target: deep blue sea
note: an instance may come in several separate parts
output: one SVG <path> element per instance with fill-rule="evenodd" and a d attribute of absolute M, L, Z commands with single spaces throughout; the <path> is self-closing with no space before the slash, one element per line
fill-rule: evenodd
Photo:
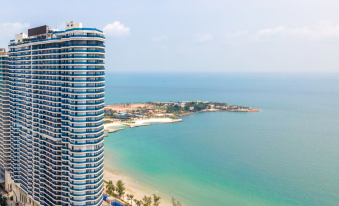
<path fill-rule="evenodd" d="M 339 74 L 263 73 L 218 73 L 214 74 L 164 73 L 142 73 L 138 74 L 126 73 L 108 73 L 106 77 L 106 104 L 154 101 L 186 101 L 193 100 L 226 102 L 230 105 L 240 105 L 260 109 L 260 113 L 239 113 L 225 112 L 199 113 L 184 117 L 183 122 L 172 124 L 160 124 L 152 126 L 129 129 L 110 134 L 105 140 L 105 167 L 124 173 L 155 191 L 180 200 L 185 205 L 206 206 L 210 205 L 251 206 L 280 205 L 299 205 L 312 206 L 339 205 Z"/>

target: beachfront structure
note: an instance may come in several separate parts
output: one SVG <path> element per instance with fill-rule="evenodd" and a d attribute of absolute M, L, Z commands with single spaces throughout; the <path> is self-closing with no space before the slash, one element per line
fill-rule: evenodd
<path fill-rule="evenodd" d="M 5 170 L 10 170 L 10 161 L 11 163 L 10 155 L 11 151 L 10 140 L 10 128 L 9 97 L 8 72 L 8 54 L 4 48 L 0 48 L 0 183 L 4 184 L 5 180 Z"/>
<path fill-rule="evenodd" d="M 103 172 L 104 150 L 103 141 L 104 129 L 103 125 L 104 107 L 104 84 L 105 36 L 102 31 L 92 28 L 83 28 L 81 23 L 70 22 L 65 25 L 66 31 L 61 31 L 44 26 L 28 29 L 28 35 L 21 33 L 15 35 L 15 39 L 9 42 L 9 92 L 10 114 L 11 162 L 10 175 L 6 176 L 6 185 L 12 186 L 14 201 L 30 205 L 67 206 L 103 205 Z"/>

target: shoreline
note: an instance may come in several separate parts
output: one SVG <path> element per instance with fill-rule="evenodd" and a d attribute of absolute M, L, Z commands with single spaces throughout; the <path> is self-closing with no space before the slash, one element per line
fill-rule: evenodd
<path fill-rule="evenodd" d="M 161 118 L 151 118 L 149 119 L 135 120 L 135 122 L 134 123 L 122 122 L 116 122 L 105 124 L 104 125 L 104 130 L 107 131 L 111 127 L 126 127 L 126 126 L 131 128 L 136 127 L 142 126 L 146 126 L 153 125 L 148 123 L 172 123 L 184 121 L 181 119 Z"/>
<path fill-rule="evenodd" d="M 196 113 L 207 112 L 260 112 L 260 110 L 258 109 L 230 109 L 226 110 L 222 109 L 204 109 L 204 110 L 193 112 L 189 112 L 178 114 L 176 115 L 180 117 L 185 116 L 191 115 Z"/>
<path fill-rule="evenodd" d="M 130 199 L 129 201 L 126 196 L 128 194 L 133 194 L 135 199 L 141 200 L 144 196 L 153 197 L 153 193 L 161 197 L 161 206 L 171 206 L 172 204 L 170 197 L 146 186 L 146 184 L 139 182 L 136 180 L 130 177 L 124 173 L 114 172 L 110 169 L 104 168 L 104 180 L 108 181 L 112 180 L 115 185 L 118 180 L 122 180 L 125 185 L 125 189 L 126 187 L 124 198 L 122 198 L 124 201 L 130 203 Z M 134 201 L 132 205 L 135 205 Z"/>
<path fill-rule="evenodd" d="M 174 123 L 184 121 L 181 119 L 164 118 L 160 118 L 152 117 L 154 118 L 144 119 L 140 119 L 136 120 L 133 122 L 114 122 L 106 124 L 104 124 L 104 131 L 109 133 L 116 132 L 122 130 L 124 130 L 124 127 L 135 128 L 133 127 L 146 126 L 154 125 L 150 123 L 160 123 L 164 124 L 169 123 Z M 176 115 L 180 117 L 181 117 L 203 112 L 260 112 L 260 110 L 256 109 L 251 109 L 247 110 L 239 109 L 226 110 L 220 109 L 205 109 L 200 111 L 194 112 L 189 112 L 178 114 Z M 118 129 L 109 129 L 113 127 L 118 127 Z M 105 120 L 111 121 L 113 121 L 112 120 L 108 118 Z M 107 137 L 107 135 L 104 136 Z"/>

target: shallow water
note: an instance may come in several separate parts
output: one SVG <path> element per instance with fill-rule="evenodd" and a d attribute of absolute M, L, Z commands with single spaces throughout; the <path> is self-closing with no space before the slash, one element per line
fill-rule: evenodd
<path fill-rule="evenodd" d="M 339 205 L 339 126 L 339 74 L 173 74 L 106 74 L 106 104 L 131 102 L 192 100 L 211 101 L 221 101 L 236 105 L 249 106 L 262 110 L 258 113 L 240 113 L 224 112 L 200 113 L 184 117 L 184 122 L 169 124 L 160 124 L 152 126 L 129 129 L 110 134 L 105 140 L 105 167 L 117 171 L 125 173 L 148 187 L 178 199 L 186 205 Z"/>

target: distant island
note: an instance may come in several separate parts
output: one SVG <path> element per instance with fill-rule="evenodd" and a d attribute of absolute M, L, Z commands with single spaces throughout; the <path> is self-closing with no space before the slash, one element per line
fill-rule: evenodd
<path fill-rule="evenodd" d="M 173 123 L 182 121 L 179 117 L 196 113 L 201 112 L 214 112 L 218 111 L 235 112 L 257 112 L 261 111 L 257 109 L 253 109 L 250 107 L 246 107 L 235 105 L 230 106 L 226 103 L 222 102 L 211 102 L 191 101 L 173 102 L 155 102 L 135 103 L 131 103 L 108 105 L 104 106 L 104 117 L 105 131 L 110 132 L 114 132 L 125 129 L 121 126 L 126 126 L 131 128 L 135 127 L 152 125 L 151 123 L 159 122 L 162 123 Z"/>

